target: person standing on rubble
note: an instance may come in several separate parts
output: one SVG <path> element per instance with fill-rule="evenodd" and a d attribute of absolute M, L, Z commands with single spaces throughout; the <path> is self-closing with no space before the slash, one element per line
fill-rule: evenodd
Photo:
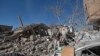
<path fill-rule="evenodd" d="M 65 45 L 63 46 L 66 46 L 70 43 L 68 42 L 74 41 L 73 36 L 74 38 L 74 32 L 72 27 L 67 26 L 63 26 L 60 28 L 58 28 L 58 33 L 57 31 L 58 35 L 57 33 L 57 38 L 59 42 L 59 45 L 61 46 Z"/>

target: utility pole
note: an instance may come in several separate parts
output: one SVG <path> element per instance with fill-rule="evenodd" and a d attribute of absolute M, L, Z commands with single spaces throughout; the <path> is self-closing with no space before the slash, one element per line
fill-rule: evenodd
<path fill-rule="evenodd" d="M 18 19 L 21 27 L 23 28 L 23 23 L 21 17 L 22 16 L 18 16 Z"/>

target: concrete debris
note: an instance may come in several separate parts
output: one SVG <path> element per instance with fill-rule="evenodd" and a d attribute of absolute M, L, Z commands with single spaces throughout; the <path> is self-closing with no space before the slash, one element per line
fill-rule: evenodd
<path fill-rule="evenodd" d="M 6 36 L 5 34 L 1 35 L 0 36 L 1 36 L 0 39 L 0 54 L 11 53 L 15 53 L 22 54 L 26 56 L 49 56 L 47 55 L 51 56 L 54 52 L 54 42 L 53 44 L 54 40 L 51 36 L 48 35 L 47 30 L 50 28 L 44 24 L 31 24 L 33 25 L 29 25 L 20 29 L 19 28 L 15 30 L 14 30 L 12 35 Z"/>
<path fill-rule="evenodd" d="M 99 31 L 88 31 L 88 32 L 84 32 L 84 31 L 78 32 L 78 35 L 76 35 L 76 37 L 75 37 L 76 39 L 75 40 L 76 42 L 75 42 L 75 46 L 74 46 L 75 47 L 75 52 L 77 52 L 75 53 L 76 54 L 76 56 L 84 56 L 85 55 L 85 56 L 95 56 L 96 55 L 96 56 L 100 56 L 100 54 L 99 54 L 100 52 L 99 52 L 99 47 L 100 47 L 100 32 Z M 93 53 L 95 53 L 93 54 Z M 80 54 L 82 54 L 80 55 Z M 94 54 L 96 54 L 94 55 Z M 97 48 L 98 47 L 98 48 Z M 96 48 L 96 49 L 95 48 Z"/>
<path fill-rule="evenodd" d="M 43 37 L 34 37 L 34 40 L 30 40 L 30 38 L 19 37 L 22 39 L 16 39 L 12 41 L 9 41 L 7 44 L 6 42 L 2 43 L 0 49 L 0 53 L 8 53 L 12 51 L 13 52 L 17 52 L 21 54 L 24 54 L 28 56 L 30 55 L 33 56 L 41 56 L 39 55 L 44 56 L 48 55 L 48 54 L 53 52 L 54 51 L 53 46 L 53 39 L 49 40 L 51 41 L 47 41 L 47 38 L 51 38 L 49 37 L 45 37 L 47 36 Z M 9 44 L 11 45 L 6 45 Z M 32 36 L 31 35 L 31 37 L 32 37 Z M 5 45 L 4 46 L 4 44 L 5 44 Z"/>
<path fill-rule="evenodd" d="M 7 53 L 5 54 L 1 54 L 0 56 L 24 56 L 24 55 L 16 53 Z"/>
<path fill-rule="evenodd" d="M 93 40 L 93 41 L 99 39 L 99 35 L 100 35 L 98 31 L 93 31 L 95 32 L 91 31 L 86 32 L 84 31 L 78 32 L 74 32 L 74 31 L 73 27 L 69 26 L 63 26 L 59 25 L 58 27 L 58 25 L 54 27 L 49 27 L 44 24 L 32 24 L 27 26 L 26 26 L 22 28 L 18 28 L 18 29 L 12 31 L 13 33 L 9 35 L 6 35 L 6 33 L 1 34 L 0 37 L 0 54 L 7 54 L 5 53 L 10 54 L 10 53 L 15 54 L 13 53 L 22 54 L 24 56 L 53 56 L 61 52 L 61 49 L 65 46 L 71 46 L 75 47 L 76 50 L 81 47 L 85 45 L 85 44 L 89 44 L 86 42 L 89 42 Z"/>
<path fill-rule="evenodd" d="M 78 45 L 78 44 L 86 42 L 89 42 L 95 40 L 99 40 L 100 38 L 100 32 L 96 31 L 90 31 L 86 32 L 82 31 L 80 33 L 79 31 L 75 38 L 76 42 L 77 42 L 76 45 L 79 46 L 81 45 Z"/>
<path fill-rule="evenodd" d="M 10 35 L 9 36 L 4 34 L 2 36 L 1 34 L 0 41 L 0 46 L 1 44 L 0 49 L 0 54 L 5 53 L 17 53 L 22 54 L 28 56 L 50 56 L 55 54 L 55 50 L 57 45 L 58 47 L 62 45 L 59 43 L 67 40 L 63 40 L 68 38 L 69 40 L 69 37 L 73 37 L 71 36 L 70 36 L 66 38 L 66 34 L 67 34 L 67 35 L 72 33 L 72 31 L 70 28 L 69 30 L 67 26 L 60 26 L 52 27 L 52 28 L 47 26 L 44 24 L 32 24 L 27 26 L 26 26 L 22 28 L 19 28 L 13 31 L 14 32 Z M 60 39 L 62 38 L 63 36 L 63 39 Z M 57 40 L 57 44 L 56 42 Z"/>

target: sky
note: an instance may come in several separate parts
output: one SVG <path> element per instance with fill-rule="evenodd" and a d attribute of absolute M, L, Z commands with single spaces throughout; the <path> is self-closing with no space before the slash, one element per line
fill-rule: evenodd
<path fill-rule="evenodd" d="M 81 0 L 0 0 L 0 24 L 6 25 L 10 25 L 14 27 L 14 28 L 20 26 L 19 22 L 17 17 L 20 16 L 22 17 L 22 22 L 23 20 L 24 25 L 28 25 L 34 23 L 44 23 L 48 25 L 56 24 L 60 24 L 60 23 L 57 18 L 57 16 L 54 11 L 55 7 L 57 6 L 61 8 L 60 19 L 61 23 L 65 23 L 68 24 L 68 23 L 70 19 L 69 19 L 73 14 L 74 13 L 80 13 L 79 15 L 73 16 L 73 20 L 71 20 L 77 23 L 84 23 L 85 20 L 84 17 L 83 1 Z M 76 10 L 75 11 L 75 12 L 72 11 Z M 79 2 L 76 2 L 77 1 Z"/>

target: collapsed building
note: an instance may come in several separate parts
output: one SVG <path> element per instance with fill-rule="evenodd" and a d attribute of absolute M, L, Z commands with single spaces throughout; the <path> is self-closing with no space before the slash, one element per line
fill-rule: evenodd
<path fill-rule="evenodd" d="M 26 26 L 22 28 L 20 28 L 20 27 L 14 30 L 12 34 L 8 35 L 4 35 L 8 33 L 2 33 L 4 34 L 0 36 L 0 52 L 1 56 L 3 55 L 10 56 L 8 55 L 12 56 L 16 56 L 14 55 L 20 56 L 22 55 L 27 56 L 31 56 L 29 55 L 34 56 L 41 56 L 39 55 L 44 56 L 45 56 L 49 54 L 52 54 L 54 50 L 53 45 L 52 47 L 54 40 L 53 42 L 53 38 L 52 37 L 48 35 L 47 30 L 50 28 L 44 24 L 32 24 L 27 26 Z"/>
<path fill-rule="evenodd" d="M 61 55 L 61 48 L 65 47 L 70 46 L 74 48 L 75 48 L 74 51 L 76 53 L 70 53 L 77 56 L 100 56 L 100 32 L 98 31 L 85 31 L 75 32 L 73 28 L 73 27 L 70 26 L 56 25 L 52 27 L 46 25 L 41 23 L 42 24 L 32 24 L 25 26 L 24 27 L 21 21 L 22 27 L 20 27 L 14 30 L 12 30 L 12 26 L 10 26 L 0 25 L 0 33 L 3 33 L 1 34 L 0 35 L 0 56 L 29 56 L 56 56 Z M 87 15 L 87 20 L 88 24 L 92 24 L 94 28 L 94 30 L 99 30 L 100 28 L 100 0 L 82 0 L 84 1 L 84 5 Z M 96 9 L 93 9 L 94 8 Z M 6 32 L 8 33 L 5 33 Z"/>
<path fill-rule="evenodd" d="M 1 56 L 4 55 L 8 56 L 8 55 L 12 56 L 16 55 L 19 56 L 23 55 L 21 56 L 54 56 L 61 55 L 61 49 L 59 48 L 63 48 L 65 46 L 73 46 L 75 49 L 75 54 L 76 56 L 80 56 L 85 55 L 85 56 L 94 55 L 94 54 L 97 55 L 99 55 L 98 51 L 100 50 L 96 51 L 96 50 L 100 48 L 97 46 L 100 46 L 99 41 L 100 37 L 99 39 L 100 32 L 96 31 L 92 32 L 94 31 L 90 31 L 86 32 L 85 31 L 75 32 L 73 28 L 70 26 L 66 26 L 58 25 L 53 27 L 49 27 L 44 24 L 32 24 L 27 26 L 26 26 L 22 28 L 17 28 L 17 29 L 13 31 L 13 33 L 9 35 L 5 35 L 5 34 L 4 32 L 2 36 L 0 36 L 0 54 Z M 95 51 L 94 49 L 95 46 Z M 92 53 L 90 52 L 94 52 Z"/>
<path fill-rule="evenodd" d="M 14 33 L 22 33 L 24 36 L 25 34 L 29 35 L 33 34 L 34 36 L 39 35 L 40 36 L 44 36 L 48 35 L 47 30 L 50 28 L 44 24 L 40 23 L 42 24 L 32 24 L 22 27 L 16 28 L 14 31 Z M 41 34 L 41 32 L 42 32 L 42 33 Z"/>
<path fill-rule="evenodd" d="M 68 30 L 69 27 L 67 26 L 61 26 L 49 27 L 44 24 L 32 24 L 27 26 L 26 26 L 22 28 L 20 28 L 20 27 L 14 30 L 13 29 L 13 33 L 9 35 L 4 35 L 8 33 L 3 33 L 3 35 L 1 35 L 0 40 L 0 44 L 1 44 L 0 48 L 0 52 L 1 56 L 5 54 L 6 55 L 16 55 L 17 52 L 18 55 L 31 56 L 48 56 L 55 55 L 56 51 L 55 53 L 55 48 L 58 48 L 59 46 L 58 47 L 55 45 L 59 45 L 61 40 L 61 38 L 59 37 L 64 36 L 65 39 L 65 35 L 68 34 L 73 33 L 69 31 L 72 29 Z M 58 41 L 59 42 L 58 44 L 54 41 Z M 52 35 L 50 34 L 51 32 L 52 34 Z M 64 40 L 65 42 L 64 38 L 62 41 Z"/>

